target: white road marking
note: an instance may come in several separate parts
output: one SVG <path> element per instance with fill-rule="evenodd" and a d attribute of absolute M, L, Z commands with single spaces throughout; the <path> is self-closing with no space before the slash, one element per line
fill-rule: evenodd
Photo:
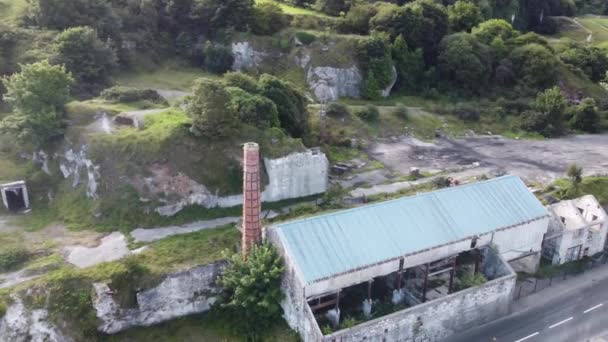
<path fill-rule="evenodd" d="M 538 333 L 540 332 L 536 332 L 523 338 L 516 341 L 514 342 L 520 342 L 528 339 L 533 337 L 540 334 Z"/>
<path fill-rule="evenodd" d="M 604 305 L 602 304 L 604 303 L 601 303 L 597 305 L 588 309 L 583 312 L 585 314 L 598 308 Z"/>
<path fill-rule="evenodd" d="M 549 329 L 556 327 L 569 321 L 573 319 L 573 317 L 570 317 L 566 319 L 550 326 L 549 325 Z"/>

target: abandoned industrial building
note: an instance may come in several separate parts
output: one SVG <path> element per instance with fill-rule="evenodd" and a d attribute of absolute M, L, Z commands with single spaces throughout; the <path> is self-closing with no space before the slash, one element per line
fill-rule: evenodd
<path fill-rule="evenodd" d="M 586 256 L 591 256 L 603 251 L 606 245 L 606 237 L 608 233 L 608 216 L 594 196 L 588 195 L 573 200 L 563 201 L 549 206 L 549 210 L 552 216 L 546 238 L 543 244 L 543 256 L 554 264 L 562 264 L 580 259 Z"/>
<path fill-rule="evenodd" d="M 493 179 L 289 222 L 279 223 L 266 229 L 266 237 L 279 248 L 286 265 L 283 286 L 286 297 L 282 304 L 287 322 L 306 341 L 393 341 L 442 340 L 455 333 L 508 314 L 516 279 L 514 268 L 530 271 L 535 270 L 540 259 L 543 237 L 547 230 L 550 215 L 519 178 L 510 175 Z"/>

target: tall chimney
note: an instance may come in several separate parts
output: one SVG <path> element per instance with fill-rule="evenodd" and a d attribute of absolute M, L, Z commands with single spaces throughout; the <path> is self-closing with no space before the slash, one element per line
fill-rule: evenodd
<path fill-rule="evenodd" d="M 261 209 L 260 190 L 259 185 L 260 181 L 259 148 L 258 144 L 251 142 L 244 144 L 244 159 L 243 163 L 244 177 L 243 192 L 242 243 L 242 248 L 243 258 L 246 258 L 251 248 L 261 240 L 261 230 L 260 213 Z"/>

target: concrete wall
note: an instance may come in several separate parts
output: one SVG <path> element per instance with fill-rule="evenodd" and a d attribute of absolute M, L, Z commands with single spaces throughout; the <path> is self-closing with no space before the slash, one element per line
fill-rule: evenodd
<path fill-rule="evenodd" d="M 512 295 L 515 284 L 515 274 L 511 271 L 509 275 L 486 283 L 481 286 L 464 290 L 441 298 L 358 325 L 352 328 L 339 331 L 324 337 L 321 341 L 333 342 L 368 341 L 372 342 L 439 341 L 449 341 L 449 337 L 456 333 L 501 317 L 509 314 Z M 304 341 L 316 341 L 314 340 L 304 339 Z"/>
<path fill-rule="evenodd" d="M 328 175 L 329 167 L 329 162 L 325 154 L 313 149 L 302 152 L 293 153 L 281 158 L 272 159 L 264 158 L 265 168 L 269 181 L 261 195 L 264 202 L 274 202 L 286 199 L 299 198 L 323 193 L 328 189 L 329 181 Z M 207 208 L 222 207 L 226 208 L 241 205 L 243 201 L 242 194 L 227 196 L 220 196 L 211 192 L 203 185 L 199 184 L 183 175 L 180 175 L 181 180 L 170 178 L 186 185 L 182 188 L 189 190 L 184 193 L 172 193 L 166 194 L 182 197 L 177 202 L 156 208 L 155 211 L 162 216 L 173 216 L 187 206 L 192 205 L 199 205 Z M 164 180 L 163 184 L 168 183 Z"/>
<path fill-rule="evenodd" d="M 214 283 L 225 265 L 224 261 L 201 266 L 186 271 L 169 275 L 157 286 L 137 293 L 137 306 L 133 308 L 123 308 L 113 299 L 109 286 L 103 282 L 94 284 L 95 295 L 94 305 L 100 324 L 97 329 L 102 333 L 112 334 L 136 326 L 148 326 L 176 318 L 192 314 L 206 312 L 214 303 L 222 289 Z"/>
<path fill-rule="evenodd" d="M 266 239 L 276 246 L 280 255 L 282 256 L 285 266 L 285 270 L 282 281 L 282 287 L 285 297 L 281 304 L 283 311 L 283 317 L 291 328 L 300 334 L 304 341 L 321 341 L 323 336 L 320 329 L 308 304 L 305 299 L 304 288 L 297 270 L 284 247 L 281 243 L 276 233 L 273 229 L 266 230 Z"/>
<path fill-rule="evenodd" d="M 274 202 L 286 199 L 303 197 L 323 193 L 328 189 L 328 179 L 329 163 L 327 157 L 322 152 L 312 149 L 304 152 L 296 153 L 291 154 L 282 158 L 272 159 L 264 158 L 265 168 L 269 178 L 269 182 L 262 194 L 262 200 L 266 202 Z"/>
<path fill-rule="evenodd" d="M 542 250 L 542 244 L 544 236 L 548 232 L 549 217 L 534 221 L 512 228 L 497 231 L 493 234 L 492 243 L 496 245 L 502 257 L 508 261 L 519 259 L 512 264 L 517 267 L 517 271 L 523 271 L 533 273 L 537 270 L 540 259 L 540 255 Z M 520 257 L 529 254 L 533 255 L 522 259 Z"/>

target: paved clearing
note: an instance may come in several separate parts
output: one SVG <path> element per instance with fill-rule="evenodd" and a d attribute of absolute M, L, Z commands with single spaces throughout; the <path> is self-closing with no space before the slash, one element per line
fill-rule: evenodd
<path fill-rule="evenodd" d="M 214 228 L 224 225 L 237 222 L 242 218 L 238 217 L 226 217 L 205 221 L 200 221 L 180 226 L 171 226 L 167 227 L 146 229 L 142 228 L 138 228 L 132 231 L 131 234 L 135 242 L 150 242 L 162 239 L 174 235 L 185 234 L 202 230 Z"/>
<path fill-rule="evenodd" d="M 526 180 L 545 184 L 563 176 L 569 163 L 575 162 L 583 167 L 585 175 L 608 174 L 608 134 L 601 135 L 583 135 L 545 140 L 513 140 L 498 136 L 482 136 L 457 139 L 440 138 L 434 143 L 427 143 L 408 137 L 402 137 L 398 142 L 379 142 L 371 146 L 368 152 L 371 157 L 378 160 L 391 170 L 407 174 L 411 167 L 417 167 L 424 171 L 444 170 L 469 165 L 479 162 L 482 167 L 519 176 Z"/>
<path fill-rule="evenodd" d="M 121 233 L 115 232 L 103 238 L 100 245 L 96 247 L 90 248 L 78 245 L 79 246 L 69 246 L 64 249 L 67 255 L 67 261 L 80 268 L 84 268 L 105 262 L 118 260 L 131 253 L 127 245 L 126 237 Z"/>

